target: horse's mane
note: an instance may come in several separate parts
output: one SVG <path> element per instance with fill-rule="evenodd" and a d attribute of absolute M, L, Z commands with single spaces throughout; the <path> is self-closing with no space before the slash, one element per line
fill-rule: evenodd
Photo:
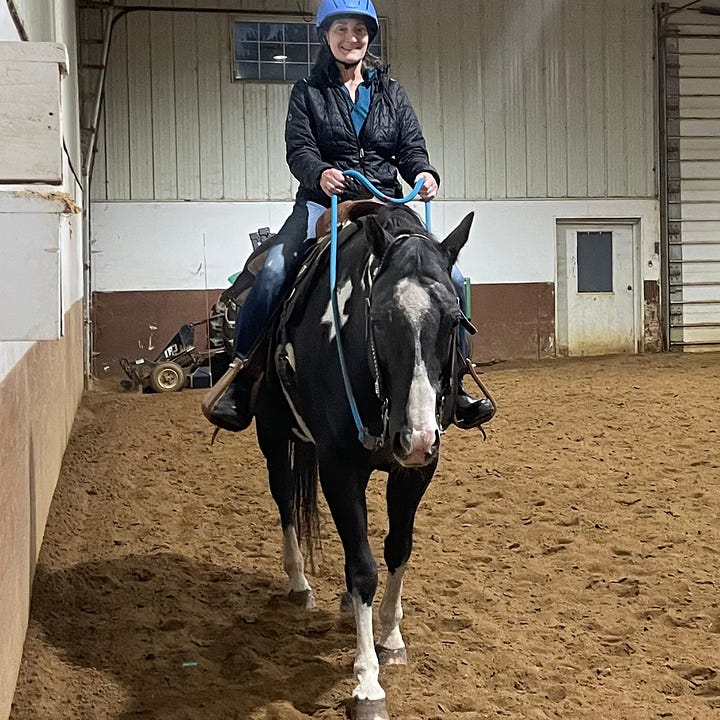
<path fill-rule="evenodd" d="M 376 218 L 380 226 L 393 236 L 404 234 L 420 234 L 424 236 L 431 236 L 431 235 L 417 214 L 412 209 L 405 205 L 397 205 L 388 203 L 383 205 L 376 214 Z"/>

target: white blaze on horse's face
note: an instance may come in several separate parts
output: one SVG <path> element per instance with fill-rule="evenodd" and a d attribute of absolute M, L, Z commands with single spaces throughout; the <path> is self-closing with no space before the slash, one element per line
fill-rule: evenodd
<path fill-rule="evenodd" d="M 433 453 L 439 430 L 436 418 L 436 392 L 429 378 L 426 366 L 421 354 L 421 333 L 424 317 L 432 306 L 432 300 L 427 290 L 414 280 L 405 278 L 398 283 L 395 292 L 395 300 L 407 318 L 414 334 L 414 365 L 406 413 L 410 433 L 409 442 L 409 453 L 402 463 L 409 466 L 426 464 L 429 455 Z"/>

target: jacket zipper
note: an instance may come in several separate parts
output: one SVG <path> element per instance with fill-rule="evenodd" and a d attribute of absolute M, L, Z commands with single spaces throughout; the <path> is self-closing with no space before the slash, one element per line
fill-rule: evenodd
<path fill-rule="evenodd" d="M 364 164 L 365 152 L 360 143 L 360 137 L 356 134 L 352 119 L 348 105 L 346 95 L 341 85 L 338 85 L 338 91 L 341 97 L 341 103 L 346 124 L 355 140 L 358 153 L 360 168 L 355 168 L 365 175 Z M 378 87 L 371 92 L 371 100 L 364 126 L 361 130 L 362 134 L 370 119 L 372 112 L 377 101 L 377 95 L 380 91 Z"/>

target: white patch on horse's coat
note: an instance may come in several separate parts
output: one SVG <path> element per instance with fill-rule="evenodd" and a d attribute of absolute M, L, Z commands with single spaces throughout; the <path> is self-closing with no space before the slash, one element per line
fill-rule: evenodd
<path fill-rule="evenodd" d="M 337 285 L 337 293 L 339 313 L 339 319 L 340 329 L 342 329 L 349 318 L 348 314 L 344 313 L 344 308 L 353 291 L 352 281 L 348 278 L 341 284 Z M 326 310 L 321 320 L 321 324 L 328 324 L 330 328 L 329 338 L 329 342 L 332 343 L 335 337 L 335 327 L 333 319 L 332 303 L 329 298 Z"/>
<path fill-rule="evenodd" d="M 284 396 L 288 405 L 292 412 L 297 424 L 297 428 L 293 428 L 293 432 L 301 441 L 306 442 L 315 443 L 314 439 L 302 416 L 296 407 L 292 397 L 283 381 L 280 385 Z M 285 351 L 288 358 L 288 362 L 295 371 L 295 358 L 293 344 L 287 343 L 285 346 Z"/>
<path fill-rule="evenodd" d="M 296 371 L 296 364 L 294 350 L 292 343 L 286 343 L 285 347 L 285 351 L 287 356 L 289 365 Z"/>
<path fill-rule="evenodd" d="M 379 614 L 381 625 L 378 645 L 389 650 L 398 650 L 406 648 L 399 627 L 403 612 L 401 603 L 404 573 L 407 565 L 402 565 L 393 573 L 388 573 L 386 588 L 380 606 Z"/>
<path fill-rule="evenodd" d="M 379 682 L 379 664 L 375 648 L 373 632 L 372 607 L 364 604 L 356 592 L 352 595 L 355 618 L 357 642 L 357 651 L 354 666 L 354 672 L 359 683 L 353 692 L 353 697 L 362 700 L 379 700 L 385 698 L 385 692 Z"/>
<path fill-rule="evenodd" d="M 285 530 L 283 534 L 283 567 L 288 576 L 291 592 L 303 592 L 312 590 L 304 574 L 304 559 L 300 550 L 294 526 L 290 525 Z"/>
<path fill-rule="evenodd" d="M 408 426 L 411 432 L 410 441 L 410 451 L 406 460 L 407 464 L 423 464 L 435 445 L 438 429 L 436 417 L 436 393 L 429 379 L 426 367 L 420 352 L 420 337 L 424 316 L 433 304 L 426 289 L 413 280 L 405 278 L 399 282 L 395 292 L 395 299 L 405 314 L 414 332 L 414 346 L 415 364 L 411 384 L 408 395 L 407 416 Z"/>

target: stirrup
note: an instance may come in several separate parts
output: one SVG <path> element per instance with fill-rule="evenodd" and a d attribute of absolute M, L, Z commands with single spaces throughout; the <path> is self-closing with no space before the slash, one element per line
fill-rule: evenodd
<path fill-rule="evenodd" d="M 216 384 L 206 393 L 201 402 L 201 409 L 204 416 L 212 423 L 213 419 L 212 414 L 218 401 L 225 393 L 229 386 L 243 369 L 247 366 L 248 362 L 240 358 L 234 358 L 227 370 Z"/>
<path fill-rule="evenodd" d="M 461 371 L 461 378 L 463 374 L 468 374 L 476 384 L 483 394 L 493 405 L 497 410 L 497 405 L 493 397 L 478 375 L 474 364 L 470 358 L 464 358 L 466 373 Z"/>
<path fill-rule="evenodd" d="M 463 430 L 467 430 L 478 428 L 482 433 L 484 439 L 488 438 L 483 425 L 491 420 L 496 413 L 497 407 L 492 396 L 478 376 L 473 363 L 469 358 L 463 358 L 465 369 L 460 372 L 459 377 L 459 382 L 462 383 L 462 376 L 469 374 L 482 393 L 481 397 L 473 401 L 479 405 L 484 403 L 490 405 L 491 412 L 484 419 L 476 417 L 475 419 L 469 420 L 464 419 L 457 415 L 457 406 L 454 415 L 453 422 L 457 427 Z M 464 392 L 464 396 L 471 397 L 468 393 Z"/>

